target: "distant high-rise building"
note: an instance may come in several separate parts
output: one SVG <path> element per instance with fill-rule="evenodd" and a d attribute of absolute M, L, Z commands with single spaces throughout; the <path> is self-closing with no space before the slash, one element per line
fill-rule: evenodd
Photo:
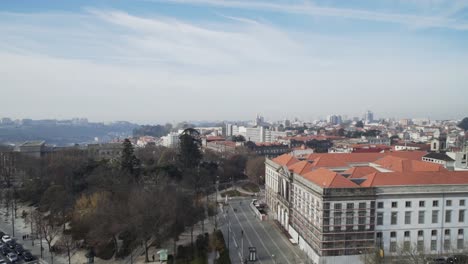
<path fill-rule="evenodd" d="M 369 109 L 368 112 L 367 110 L 364 116 L 364 120 L 366 123 L 370 123 L 374 121 L 374 116 L 373 111 L 372 113 Z"/>
<path fill-rule="evenodd" d="M 327 122 L 334 125 L 341 124 L 342 122 L 342 117 L 339 115 L 329 115 L 327 118 Z"/>

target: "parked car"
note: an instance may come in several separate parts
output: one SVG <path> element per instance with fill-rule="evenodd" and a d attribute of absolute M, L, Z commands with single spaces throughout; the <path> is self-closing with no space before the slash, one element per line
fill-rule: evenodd
<path fill-rule="evenodd" d="M 22 254 L 23 259 L 26 261 L 30 261 L 34 260 L 34 256 L 28 251 L 24 251 Z"/>
<path fill-rule="evenodd" d="M 11 253 L 13 252 L 9 253 L 8 252 L 7 258 L 10 262 L 14 262 L 18 261 L 18 255 L 15 253 Z"/>
<path fill-rule="evenodd" d="M 0 237 L 2 237 L 7 234 L 3 233 L 5 232 L 0 231 Z"/>
<path fill-rule="evenodd" d="M 427 262 L 427 264 L 446 264 L 447 262 L 447 258 L 443 257 L 437 257 L 433 258 L 430 258 Z"/>
<path fill-rule="evenodd" d="M 0 253 L 2 253 L 2 255 L 6 256 L 7 254 L 11 252 L 11 250 L 7 245 L 4 245 L 0 246 Z"/>
<path fill-rule="evenodd" d="M 17 245 L 15 241 L 13 240 L 11 240 L 5 243 L 7 247 L 8 246 L 10 249 L 14 249 L 16 246 Z"/>
<path fill-rule="evenodd" d="M 22 245 L 18 244 L 17 243 L 14 249 L 15 252 L 19 255 L 20 255 L 25 251 Z"/>
<path fill-rule="evenodd" d="M 448 258 L 446 263 L 449 264 L 464 264 L 468 263 L 468 256 L 466 255 L 453 255 Z"/>
<path fill-rule="evenodd" d="M 6 264 L 7 263 L 6 260 L 2 259 L 0 259 L 0 264 Z"/>
<path fill-rule="evenodd" d="M 7 243 L 7 242 L 12 240 L 12 238 L 8 235 L 3 235 L 1 240 L 2 240 L 3 243 Z"/>

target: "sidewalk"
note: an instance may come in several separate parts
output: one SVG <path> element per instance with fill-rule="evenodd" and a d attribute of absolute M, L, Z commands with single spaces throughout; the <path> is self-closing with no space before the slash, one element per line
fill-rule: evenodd
<path fill-rule="evenodd" d="M 15 234 L 14 238 L 18 243 L 22 244 L 24 248 L 28 250 L 36 257 L 40 260 L 40 242 L 38 239 L 34 240 L 34 246 L 31 239 L 23 240 L 22 237 L 31 234 L 30 225 L 26 225 L 24 219 L 20 217 L 23 211 L 30 212 L 30 207 L 23 206 L 19 206 L 17 210 L 17 216 L 15 219 Z M 6 209 L 2 208 L 0 211 L 0 230 L 12 236 L 13 236 L 12 231 L 11 214 L 6 218 Z M 48 250 L 47 242 L 43 239 L 42 244 L 44 249 L 43 254 L 43 260 L 42 258 L 39 263 L 48 264 L 50 260 L 50 254 Z M 60 256 L 54 255 L 54 264 L 67 264 L 68 262 Z"/>

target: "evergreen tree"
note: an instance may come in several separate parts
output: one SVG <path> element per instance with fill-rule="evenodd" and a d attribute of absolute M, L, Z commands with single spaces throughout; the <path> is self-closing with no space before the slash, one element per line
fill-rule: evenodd
<path fill-rule="evenodd" d="M 364 127 L 364 123 L 361 121 L 357 121 L 356 125 L 354 126 L 356 127 L 363 128 Z"/>
<path fill-rule="evenodd" d="M 121 159 L 121 170 L 127 172 L 136 177 L 138 177 L 140 172 L 140 161 L 135 155 L 133 146 L 129 139 L 125 139 L 123 143 L 123 147 Z"/>
<path fill-rule="evenodd" d="M 458 125 L 458 127 L 464 130 L 464 131 L 468 131 L 468 117 L 465 117 Z"/>
<path fill-rule="evenodd" d="M 198 131 L 191 128 L 188 128 L 183 131 L 179 137 L 179 160 L 184 169 L 194 168 L 199 165 L 202 158 L 202 154 L 200 149 L 201 147 L 201 142 Z"/>

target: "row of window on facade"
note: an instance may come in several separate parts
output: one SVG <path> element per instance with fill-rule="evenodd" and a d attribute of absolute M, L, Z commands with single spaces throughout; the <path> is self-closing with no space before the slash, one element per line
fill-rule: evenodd
<path fill-rule="evenodd" d="M 405 208 L 412 208 L 412 202 L 410 201 L 405 201 Z M 432 207 L 438 207 L 439 205 L 439 200 L 433 200 L 432 203 Z M 391 208 L 398 208 L 398 202 L 396 201 L 392 201 L 391 204 Z M 420 202 L 419 200 L 419 207 L 426 207 L 426 201 L 421 200 Z M 384 202 L 378 202 L 377 204 L 377 208 L 381 209 L 384 208 Z M 460 199 L 458 204 L 460 205 L 458 206 L 465 206 L 465 199 Z M 444 205 L 448 206 L 452 206 L 452 200 L 445 200 L 446 204 Z"/>
<path fill-rule="evenodd" d="M 445 229 L 444 232 L 443 242 L 443 246 L 444 250 L 449 250 L 453 249 L 452 247 L 450 235 L 451 235 L 451 229 Z M 396 252 L 398 244 L 396 239 L 397 235 L 397 231 L 391 231 L 390 234 L 390 252 Z M 437 230 L 431 230 L 430 251 L 437 251 L 437 241 L 440 241 L 437 237 Z M 425 250 L 424 245 L 425 240 L 423 239 L 424 235 L 424 231 L 419 229 L 418 234 L 418 239 L 416 243 L 417 250 L 421 251 Z M 464 229 L 458 229 L 457 246 L 455 248 L 460 250 L 464 248 L 465 241 L 463 236 L 464 234 Z M 404 236 L 405 240 L 403 242 L 403 250 L 410 250 L 411 246 L 410 231 L 404 231 Z M 382 245 L 382 232 L 378 232 L 376 235 L 378 244 Z"/>
<path fill-rule="evenodd" d="M 413 211 L 405 211 L 404 224 L 408 225 L 412 225 L 412 217 Z M 432 210 L 431 221 L 432 224 L 436 224 L 439 223 L 439 210 Z M 391 212 L 390 217 L 390 225 L 398 225 L 398 212 Z M 444 223 L 452 223 L 452 216 L 453 210 L 445 210 L 445 218 Z M 465 223 L 465 210 L 461 208 L 458 212 L 458 223 Z M 418 224 L 425 224 L 425 219 L 426 211 L 418 211 Z M 377 212 L 377 225 L 384 225 L 384 212 Z"/>

